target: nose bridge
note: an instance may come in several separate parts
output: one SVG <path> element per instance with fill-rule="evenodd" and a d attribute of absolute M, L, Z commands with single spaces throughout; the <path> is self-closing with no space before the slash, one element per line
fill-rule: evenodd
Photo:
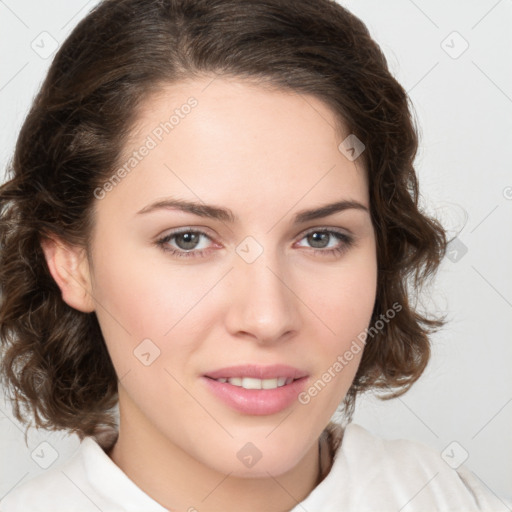
<path fill-rule="evenodd" d="M 276 341 L 286 333 L 298 329 L 299 325 L 299 319 L 296 299 L 291 291 L 292 285 L 290 281 L 292 274 L 284 258 L 280 257 L 277 251 L 269 248 L 257 247 L 252 240 L 239 244 L 232 277 L 234 281 L 232 299 L 228 316 L 228 327 L 233 334 L 243 332 L 262 342 L 269 342 Z"/>

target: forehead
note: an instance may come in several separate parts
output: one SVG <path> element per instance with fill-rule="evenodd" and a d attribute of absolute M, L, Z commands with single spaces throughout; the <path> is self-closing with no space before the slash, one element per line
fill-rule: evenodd
<path fill-rule="evenodd" d="M 300 202 L 300 206 L 343 199 L 368 203 L 366 175 L 361 159 L 352 162 L 337 148 L 347 135 L 334 112 L 318 98 L 238 80 L 218 77 L 167 85 L 144 100 L 119 164 L 127 170 L 122 181 L 108 196 L 111 201 L 124 197 L 136 209 L 143 208 L 147 202 L 170 195 L 212 203 L 229 205 L 234 212 L 260 209 L 260 216 L 266 212 L 272 217 Z"/>

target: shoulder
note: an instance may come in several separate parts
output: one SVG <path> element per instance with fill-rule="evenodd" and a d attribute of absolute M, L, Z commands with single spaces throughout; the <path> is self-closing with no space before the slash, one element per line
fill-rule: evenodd
<path fill-rule="evenodd" d="M 433 471 L 451 475 L 453 470 L 446 464 L 437 450 L 432 447 L 419 442 L 403 439 L 385 439 L 375 435 L 360 425 L 352 423 L 347 426 L 344 433 L 342 451 L 344 457 L 350 462 L 362 467 L 374 466 L 381 472 L 386 469 L 392 474 L 397 472 L 401 473 L 408 469 L 425 474 L 429 474 Z"/>
<path fill-rule="evenodd" d="M 333 465 L 329 474 L 304 502 L 316 510 L 328 510 L 334 502 L 339 509 L 363 511 L 378 510 L 382 512 L 389 510 L 407 512 L 431 510 L 456 511 L 468 510 L 475 511 L 508 511 L 510 506 L 487 489 L 470 470 L 462 466 L 455 470 L 441 457 L 441 453 L 434 448 L 418 442 L 401 439 L 390 440 L 381 438 L 373 434 L 358 424 L 351 423 L 345 428 L 340 446 L 336 451 Z"/>
<path fill-rule="evenodd" d="M 491 511 L 508 510 L 507 506 L 481 483 L 476 475 L 470 470 L 463 466 L 455 468 L 449 465 L 437 449 L 416 441 L 401 439 L 383 439 L 373 434 L 360 425 L 350 424 L 347 428 L 343 454 L 350 465 L 365 471 L 368 476 L 366 483 L 367 491 L 375 484 L 379 487 L 391 489 L 398 495 L 402 494 L 404 511 L 411 510 L 423 510 L 434 505 L 443 510 L 487 510 Z"/>
<path fill-rule="evenodd" d="M 54 505 L 58 498 L 59 506 L 68 507 L 72 504 L 79 504 L 84 511 L 93 510 L 94 505 L 87 499 L 88 494 L 94 496 L 94 491 L 90 487 L 86 477 L 86 470 L 84 464 L 85 458 L 91 455 L 87 453 L 91 451 L 94 457 L 95 443 L 92 439 L 84 439 L 73 456 L 64 463 L 52 468 L 21 484 L 9 492 L 0 503 L 0 511 L 6 512 L 26 510 L 37 511 L 47 510 Z"/>
<path fill-rule="evenodd" d="M 64 463 L 41 474 L 26 482 L 21 484 L 7 494 L 0 502 L 0 512 L 69 512 L 74 510 L 84 512 L 101 510 L 107 512 L 130 510 L 143 510 L 159 512 L 166 510 L 151 499 L 131 481 L 92 438 L 85 438 L 76 453 Z"/>

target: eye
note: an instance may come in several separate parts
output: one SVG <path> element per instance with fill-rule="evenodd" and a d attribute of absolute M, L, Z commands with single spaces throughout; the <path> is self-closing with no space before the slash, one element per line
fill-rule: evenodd
<path fill-rule="evenodd" d="M 205 257 L 209 251 L 203 247 L 202 249 L 199 242 L 203 238 L 211 241 L 211 239 L 205 232 L 191 229 L 186 229 L 176 232 L 172 232 L 157 240 L 157 245 L 163 250 L 170 253 L 175 256 L 182 257 Z"/>
<path fill-rule="evenodd" d="M 204 231 L 188 228 L 169 233 L 156 241 L 156 244 L 164 251 L 174 256 L 187 258 L 202 257 L 206 257 L 211 251 L 208 247 L 208 241 L 212 242 L 211 237 Z M 314 254 L 325 256 L 343 253 L 353 245 L 353 241 L 352 237 L 341 231 L 325 228 L 315 228 L 304 234 L 300 240 L 307 240 L 307 243 L 311 245 L 311 249 Z"/>
<path fill-rule="evenodd" d="M 316 254 L 327 255 L 340 254 L 344 252 L 353 245 L 353 238 L 342 231 L 324 228 L 314 228 L 306 233 L 301 240 L 306 239 L 309 244 L 311 244 L 314 253 Z M 330 244 L 334 241 L 334 245 Z"/>

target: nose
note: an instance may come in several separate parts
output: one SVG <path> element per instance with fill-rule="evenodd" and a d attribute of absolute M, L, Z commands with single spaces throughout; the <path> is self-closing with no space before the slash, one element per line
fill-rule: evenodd
<path fill-rule="evenodd" d="M 228 285 L 229 303 L 226 319 L 226 327 L 231 334 L 236 337 L 250 339 L 260 344 L 272 344 L 289 338 L 300 329 L 301 321 L 299 307 L 300 301 L 294 289 L 292 273 L 285 260 L 270 251 L 266 250 L 255 261 L 249 263 L 240 258 L 236 257 L 235 267 L 230 274 L 230 280 Z"/>

